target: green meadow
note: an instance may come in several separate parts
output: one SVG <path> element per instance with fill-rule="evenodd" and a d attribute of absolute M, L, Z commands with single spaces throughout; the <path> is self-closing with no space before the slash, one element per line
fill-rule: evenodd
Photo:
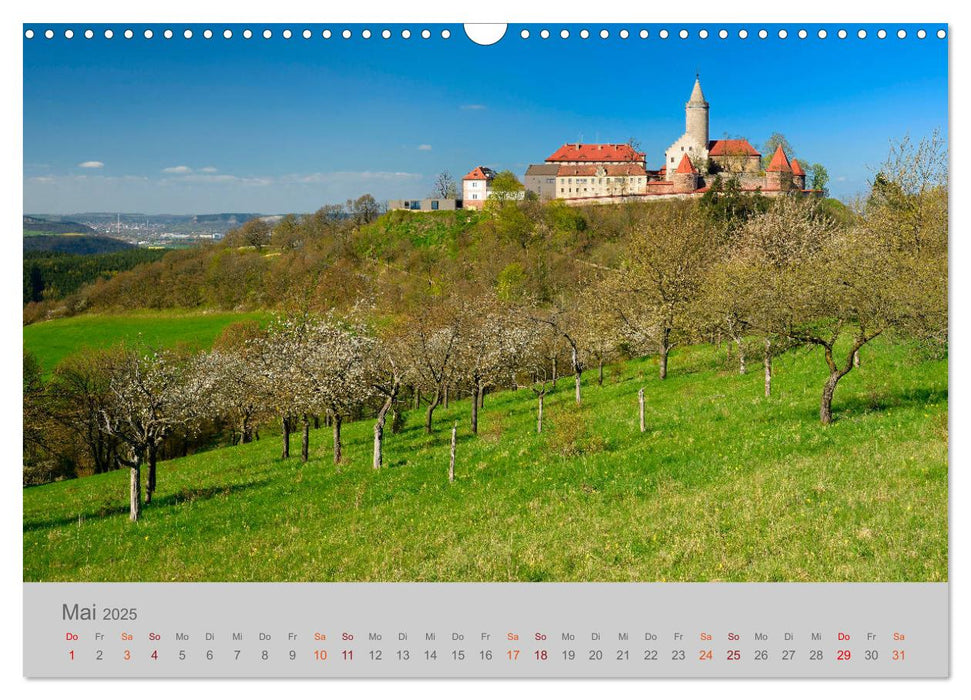
<path fill-rule="evenodd" d="M 113 314 L 87 314 L 31 324 L 23 328 L 24 349 L 33 353 L 39 362 L 45 374 L 49 374 L 60 361 L 70 354 L 86 349 L 97 349 L 109 347 L 123 341 L 132 342 L 140 339 L 149 346 L 171 346 L 183 344 L 193 348 L 208 348 L 226 326 L 237 321 L 270 319 L 267 312 L 236 313 L 222 312 L 147 311 L 139 313 Z"/>
<path fill-rule="evenodd" d="M 421 412 L 407 411 L 402 432 L 387 431 L 384 469 L 371 469 L 372 421 L 344 424 L 345 463 L 333 465 L 329 429 L 312 431 L 310 462 L 280 459 L 280 437 L 266 429 L 261 440 L 160 463 L 156 496 L 136 525 L 127 520 L 128 473 L 121 471 L 24 489 L 24 580 L 38 581 L 947 581 L 948 361 L 921 359 L 907 346 L 880 339 L 863 349 L 863 366 L 842 379 L 835 397 L 836 423 L 819 424 L 818 403 L 826 371 L 819 349 L 796 350 L 776 359 L 773 397 L 764 398 L 758 358 L 744 376 L 713 346 L 687 348 L 672 355 L 669 379 L 660 382 L 655 359 L 634 360 L 608 367 L 603 387 L 589 370 L 583 377 L 583 407 L 574 406 L 571 376 L 547 400 L 543 435 L 536 434 L 535 399 L 528 389 L 487 394 L 478 436 L 470 434 L 467 398 L 435 413 L 435 434 L 424 434 Z M 78 344 L 110 343 L 120 332 L 168 340 L 211 340 L 222 326 L 240 315 L 160 315 L 111 319 L 112 329 L 98 327 L 109 317 L 81 317 L 27 327 L 24 340 L 48 367 Z M 458 420 L 456 482 L 448 483 L 449 433 Z M 647 399 L 647 432 L 638 430 L 637 391 L 644 386 Z M 294 436 L 292 454 L 299 454 L 299 435 Z"/>

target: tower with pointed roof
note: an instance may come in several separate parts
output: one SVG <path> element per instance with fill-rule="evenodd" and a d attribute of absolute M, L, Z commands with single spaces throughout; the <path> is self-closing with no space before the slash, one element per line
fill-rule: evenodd
<path fill-rule="evenodd" d="M 766 191 L 780 191 L 792 189 L 793 184 L 793 169 L 780 143 L 766 169 Z"/>
<path fill-rule="evenodd" d="M 700 76 L 696 74 L 696 79 L 689 99 L 685 106 L 685 133 L 665 151 L 666 179 L 672 180 L 675 172 L 684 155 L 687 155 L 693 164 L 707 172 L 707 166 L 709 142 L 709 104 L 706 100 L 700 84 Z"/>
<path fill-rule="evenodd" d="M 686 104 L 686 124 L 685 133 L 694 143 L 699 145 L 706 150 L 709 139 L 709 104 L 705 99 L 700 83 L 700 76 L 696 73 L 696 80 L 689 100 Z"/>

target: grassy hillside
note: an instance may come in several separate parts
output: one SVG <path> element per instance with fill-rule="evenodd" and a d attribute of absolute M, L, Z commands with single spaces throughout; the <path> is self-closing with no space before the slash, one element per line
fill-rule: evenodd
<path fill-rule="evenodd" d="M 169 346 L 181 343 L 206 349 L 226 326 L 236 321 L 269 318 L 270 314 L 265 312 L 239 313 L 174 312 L 150 312 L 109 315 L 90 314 L 32 324 L 23 328 L 23 347 L 36 356 L 45 373 L 49 373 L 65 357 L 84 348 L 105 348 L 125 340 L 134 341 L 140 336 L 149 345 Z"/>
<path fill-rule="evenodd" d="M 722 355 L 711 348 L 689 348 L 673 356 L 669 380 L 658 381 L 653 360 L 638 360 L 609 368 L 604 387 L 595 386 L 593 373 L 584 376 L 585 405 L 581 413 L 573 405 L 569 378 L 547 402 L 545 434 L 535 434 L 534 398 L 526 391 L 488 395 L 478 437 L 468 434 L 468 400 L 436 413 L 436 434 L 425 436 L 419 416 L 411 412 L 401 435 L 387 435 L 385 470 L 370 469 L 371 422 L 345 424 L 346 464 L 331 464 L 328 430 L 313 432 L 311 462 L 281 461 L 278 437 L 160 464 L 157 497 L 136 526 L 127 521 L 127 472 L 118 472 L 24 490 L 24 580 L 330 581 L 471 580 L 748 581 L 941 581 L 947 579 L 947 361 L 917 361 L 907 349 L 881 341 L 863 352 L 863 367 L 843 379 L 836 396 L 837 422 L 826 428 L 818 423 L 818 396 L 826 372 L 817 349 L 778 357 L 774 397 L 763 399 L 760 367 L 744 377 L 722 366 Z M 457 481 L 447 483 L 448 429 L 459 420 Z M 637 431 L 636 392 L 646 387 L 648 433 Z"/>

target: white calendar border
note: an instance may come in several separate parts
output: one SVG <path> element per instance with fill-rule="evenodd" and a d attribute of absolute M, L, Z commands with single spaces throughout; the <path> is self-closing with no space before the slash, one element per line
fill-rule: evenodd
<path fill-rule="evenodd" d="M 967 93 L 956 89 L 969 64 L 959 31 L 966 26 L 950 3 L 939 0 L 866 8 L 838 0 L 816 0 L 811 6 L 754 0 L 734 3 L 696 0 L 690 4 L 624 0 L 570 8 L 550 1 L 493 0 L 471 7 L 444 0 L 414 4 L 387 1 L 339 4 L 280 1 L 254 10 L 240 2 L 212 2 L 204 5 L 196 0 L 168 0 L 163 8 L 112 0 L 81 2 L 49 0 L 3 9 L 3 94 L 11 96 L 5 118 L 7 139 L 16 132 L 16 142 L 7 142 L 2 194 L 3 220 L 11 232 L 18 229 L 22 206 L 22 58 L 21 23 L 65 20 L 155 22 L 160 20 L 237 22 L 322 21 L 539 21 L 746 22 L 885 22 L 955 21 L 949 30 L 952 63 L 950 139 L 953 163 L 971 162 L 954 115 L 967 114 Z M 5 564 L 1 651 L 4 687 L 31 699 L 138 696 L 146 699 L 231 693 L 234 698 L 257 698 L 284 693 L 298 697 L 345 693 L 363 697 L 477 698 L 544 696 L 553 693 L 567 700 L 598 695 L 627 696 L 670 693 L 682 696 L 757 697 L 770 694 L 817 700 L 820 695 L 843 697 L 879 694 L 885 698 L 909 698 L 919 693 L 933 693 L 935 697 L 954 697 L 967 692 L 970 672 L 954 661 L 971 659 L 971 646 L 963 636 L 970 633 L 966 585 L 971 569 L 967 546 L 967 516 L 959 509 L 951 510 L 951 681 L 652 681 L 646 686 L 640 681 L 328 681 L 325 686 L 316 681 L 177 681 L 152 683 L 121 681 L 52 682 L 24 681 L 22 675 L 22 507 L 18 449 L 9 450 L 1 506 L 3 511 L 2 560 Z M 969 274 L 954 275 L 954 267 L 968 265 L 969 240 L 959 235 L 968 220 L 966 209 L 952 207 L 951 276 L 951 356 L 967 361 Z M 1 298 L 10 333 L 22 314 L 15 282 L 20 278 L 19 257 L 7 255 L 0 264 L 8 286 Z M 969 382 L 966 362 L 948 368 L 953 391 L 948 396 L 953 424 L 967 423 Z M 969 452 L 962 431 L 951 431 L 950 494 L 967 492 L 967 478 L 960 473 Z M 2 379 L 2 426 L 19 425 L 21 410 L 17 372 L 6 371 Z M 6 367 L 20 367 L 19 342 L 10 341 L 0 350 Z M 19 446 L 20 431 L 4 430 L 6 445 Z M 952 183 L 961 188 L 961 172 L 952 172 Z"/>

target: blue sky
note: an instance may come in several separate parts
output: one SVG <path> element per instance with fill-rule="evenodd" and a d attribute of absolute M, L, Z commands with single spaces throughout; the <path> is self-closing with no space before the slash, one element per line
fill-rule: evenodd
<path fill-rule="evenodd" d="M 383 199 L 428 195 L 436 173 L 447 168 L 457 179 L 479 164 L 522 174 L 530 162 L 540 162 L 564 142 L 622 142 L 634 136 L 646 151 L 649 167 L 660 167 L 664 149 L 684 132 L 684 108 L 697 70 L 711 108 L 711 137 L 744 136 L 759 148 L 773 131 L 785 133 L 801 160 L 826 164 L 835 197 L 863 192 L 874 168 L 885 158 L 890 140 L 909 134 L 916 139 L 948 125 L 947 42 L 934 36 L 937 26 L 921 41 L 910 26 L 907 39 L 877 39 L 875 25 L 843 25 L 850 35 L 841 41 L 831 25 L 826 40 L 815 37 L 820 25 L 807 25 L 809 38 L 797 39 L 799 25 L 748 25 L 749 38 L 742 40 L 733 25 L 686 25 L 690 38 L 658 37 L 662 26 L 646 25 L 650 37 L 641 40 L 634 24 L 626 41 L 613 24 L 607 41 L 597 36 L 603 25 L 589 25 L 591 38 L 579 39 L 580 25 L 511 25 L 499 44 L 483 48 L 467 39 L 460 25 L 435 25 L 430 39 L 421 39 L 417 25 L 408 40 L 399 37 L 405 25 L 390 25 L 392 39 L 380 38 L 385 25 L 352 25 L 353 37 L 344 40 L 337 25 L 330 40 L 320 36 L 326 25 L 306 25 L 314 37 L 302 39 L 303 25 L 291 25 L 295 36 L 284 40 L 281 26 L 272 26 L 273 37 L 242 38 L 243 25 L 214 25 L 215 37 L 204 40 L 201 26 L 192 26 L 193 39 L 183 39 L 183 25 L 113 25 L 114 38 L 106 40 L 99 25 L 90 41 L 81 35 L 88 25 L 59 25 L 52 40 L 39 35 L 24 41 L 24 211 L 34 213 L 97 211 L 192 213 L 232 211 L 305 212 L 367 192 Z M 754 34 L 763 26 L 770 32 L 764 41 Z M 121 35 L 128 26 L 136 33 L 129 41 Z M 727 40 L 715 35 L 724 26 L 730 31 Z M 161 36 L 167 26 L 176 33 L 171 40 Z M 783 26 L 790 34 L 784 41 L 776 36 Z M 544 26 L 552 32 L 547 40 L 538 36 Z M 855 35 L 862 26 L 869 34 L 864 40 Z"/>

